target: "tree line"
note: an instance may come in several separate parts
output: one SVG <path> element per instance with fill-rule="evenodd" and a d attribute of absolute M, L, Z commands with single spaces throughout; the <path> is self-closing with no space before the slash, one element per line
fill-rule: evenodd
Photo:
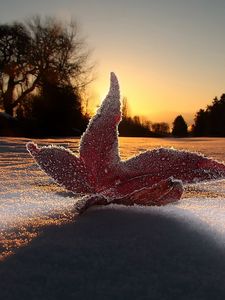
<path fill-rule="evenodd" d="M 0 24 L 0 135 L 47 136 L 52 135 L 57 136 L 79 136 L 86 128 L 89 118 L 84 109 L 86 87 L 92 80 L 93 65 L 90 59 L 90 52 L 85 41 L 80 35 L 79 30 L 75 22 L 65 24 L 54 18 L 49 17 L 43 18 L 36 16 L 25 22 L 16 22 L 9 24 Z M 225 93 L 220 99 L 216 97 L 206 109 L 201 109 L 197 112 L 190 133 L 184 119 L 180 114 L 176 117 L 172 125 L 172 132 L 167 122 L 152 123 L 138 116 L 131 117 L 127 99 L 123 98 L 123 118 L 119 126 L 120 136 L 135 136 L 158 137 L 168 136 L 185 137 L 189 135 L 196 136 L 225 136 Z"/>
<path fill-rule="evenodd" d="M 206 109 L 201 109 L 196 113 L 194 121 L 194 124 L 192 128 L 192 132 L 194 136 L 206 136 L 221 137 L 225 137 L 225 94 L 222 94 L 219 100 L 216 96 L 213 100 L 212 104 L 207 106 Z"/>
<path fill-rule="evenodd" d="M 216 97 L 213 100 L 211 104 L 206 107 L 206 109 L 201 109 L 195 114 L 194 123 L 191 127 L 190 131 L 188 131 L 188 126 L 182 115 L 178 115 L 173 122 L 171 132 L 167 123 L 153 123 L 149 122 L 145 123 L 141 123 L 139 118 L 139 122 L 136 121 L 136 117 L 132 118 L 128 118 L 128 121 L 132 123 L 137 124 L 143 129 L 144 128 L 146 129 L 145 136 L 164 136 L 185 137 L 190 136 L 199 137 L 203 136 L 214 137 L 225 137 L 225 94 L 222 94 L 220 98 Z M 125 116 L 124 124 L 128 123 L 127 122 L 127 118 Z M 141 133 L 140 127 L 137 131 Z M 146 132 L 148 128 L 148 133 Z"/>
<path fill-rule="evenodd" d="M 163 122 L 153 123 L 144 119 L 139 116 L 137 116 L 131 117 L 129 110 L 128 99 L 124 97 L 122 103 L 122 115 L 123 117 L 121 122 L 119 125 L 119 132 L 121 136 L 140 137 L 159 137 L 168 136 L 170 131 L 169 124 L 165 122 Z"/>

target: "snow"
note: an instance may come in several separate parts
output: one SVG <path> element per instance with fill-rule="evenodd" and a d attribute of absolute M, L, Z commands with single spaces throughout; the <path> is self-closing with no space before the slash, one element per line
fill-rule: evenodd
<path fill-rule="evenodd" d="M 225 299 L 225 184 L 224 180 L 187 185 L 182 200 L 162 207 L 150 207 L 111 205 L 107 207 L 93 207 L 79 217 L 74 214 L 73 207 L 80 196 L 75 196 L 58 186 L 40 170 L 24 148 L 28 139 L 12 138 L 0 138 L 0 247 L 2 255 L 0 265 L 0 287 L 2 299 Z M 175 148 L 184 148 L 199 151 L 218 160 L 225 160 L 225 139 L 198 139 L 188 140 L 156 139 L 142 139 L 120 138 L 120 155 L 125 159 L 138 152 L 153 147 L 174 145 Z M 56 143 L 77 152 L 79 140 L 69 139 L 35 140 L 39 144 Z"/>

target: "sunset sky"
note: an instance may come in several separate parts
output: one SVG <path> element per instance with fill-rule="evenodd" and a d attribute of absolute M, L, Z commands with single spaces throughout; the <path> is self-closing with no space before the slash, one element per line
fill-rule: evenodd
<path fill-rule="evenodd" d="M 131 113 L 143 116 L 152 121 L 164 121 L 171 122 L 178 114 L 182 114 L 190 125 L 196 111 L 210 103 L 215 96 L 221 96 L 225 89 L 225 0 L 119 0 L 40 0 L 36 1 L 28 0 L 0 0 L 0 23 L 24 19 L 35 14 L 56 16 L 64 20 L 69 20 L 73 18 L 79 22 L 83 34 L 86 38 L 88 44 L 93 51 L 92 58 L 97 64 L 96 68 L 97 78 L 93 84 L 90 94 L 92 98 L 92 106 L 97 105 L 106 93 L 108 88 L 110 71 L 115 71 L 120 81 L 122 96 L 127 96 Z"/>

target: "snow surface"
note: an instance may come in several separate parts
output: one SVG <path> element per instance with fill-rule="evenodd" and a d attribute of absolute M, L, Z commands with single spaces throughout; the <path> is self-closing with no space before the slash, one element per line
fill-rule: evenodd
<path fill-rule="evenodd" d="M 183 198 L 179 202 L 162 207 L 126 207 L 114 205 L 89 209 L 82 217 L 76 216 L 73 211 L 74 204 L 79 198 L 64 190 L 51 181 L 36 165 L 25 149 L 27 139 L 13 138 L 0 138 L 0 248 L 1 252 L 0 273 L 0 281 L 1 299 L 225 299 L 225 181 L 223 180 L 186 186 Z M 225 139 L 146 139 L 120 138 L 120 156 L 127 158 L 134 154 L 155 147 L 172 145 L 176 148 L 199 151 L 218 160 L 225 160 Z M 38 144 L 58 144 L 78 152 L 78 140 L 71 139 L 36 140 Z"/>

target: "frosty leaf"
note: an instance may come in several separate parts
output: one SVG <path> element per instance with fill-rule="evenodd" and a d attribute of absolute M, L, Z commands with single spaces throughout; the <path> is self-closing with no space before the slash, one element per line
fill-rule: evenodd
<path fill-rule="evenodd" d="M 111 73 L 111 83 L 109 92 L 96 114 L 90 122 L 84 134 L 81 139 L 80 150 L 80 157 L 83 159 L 88 170 L 94 185 L 97 191 L 112 184 L 112 181 L 116 175 L 116 166 L 120 160 L 118 149 L 118 138 L 117 127 L 121 118 L 119 85 L 116 77 L 114 73 Z"/>
<path fill-rule="evenodd" d="M 129 177 L 133 177 L 147 175 L 153 178 L 155 177 L 156 181 L 158 181 L 158 178 L 163 179 L 168 178 L 172 176 L 177 179 L 181 180 L 185 183 L 192 183 L 198 181 L 225 178 L 225 165 L 221 163 L 203 156 L 199 154 L 186 151 L 175 150 L 175 149 L 160 148 L 145 152 L 128 160 L 123 163 L 123 167 Z"/>
<path fill-rule="evenodd" d="M 168 178 L 168 179 L 160 181 L 160 182 L 153 185 L 149 187 L 145 187 L 141 189 L 137 190 L 134 190 L 132 193 L 120 198 L 116 198 L 112 202 L 114 203 L 126 205 L 131 205 L 135 204 L 144 205 L 164 205 L 171 202 L 177 201 L 180 199 L 183 192 L 183 187 L 182 182 L 178 180 L 174 180 L 173 178 Z"/>
<path fill-rule="evenodd" d="M 27 149 L 35 159 L 41 168 L 59 184 L 63 186 L 67 189 L 76 193 L 88 193 L 93 191 L 93 190 L 88 180 L 87 171 L 85 166 L 83 162 L 70 151 L 64 148 L 52 146 L 39 148 L 33 143 L 27 143 Z"/>
<path fill-rule="evenodd" d="M 225 166 L 224 164 L 192 152 L 161 148 L 148 151 L 125 161 L 121 161 L 118 150 L 118 125 L 121 118 L 119 85 L 115 74 L 111 72 L 111 83 L 109 93 L 98 110 L 96 115 L 92 118 L 84 134 L 81 139 L 80 148 L 80 157 L 75 156 L 72 152 L 61 147 L 45 147 L 39 148 L 33 143 L 28 143 L 27 148 L 43 170 L 57 182 L 72 192 L 88 194 L 75 204 L 75 210 L 80 213 L 86 210 L 89 206 L 96 205 L 114 203 L 128 205 L 138 204 L 145 205 L 163 205 L 180 199 L 183 191 L 181 180 L 185 183 L 192 183 L 198 181 L 225 178 Z"/>
<path fill-rule="evenodd" d="M 109 203 L 108 199 L 101 194 L 90 194 L 92 195 L 88 195 L 79 200 L 75 205 L 74 209 L 75 211 L 76 212 L 80 214 L 82 213 L 90 207 L 92 206 L 99 205 L 105 205 L 109 204 Z"/>
<path fill-rule="evenodd" d="M 122 179 L 117 179 L 116 184 L 112 187 L 102 192 L 105 196 L 112 198 L 120 198 L 130 194 L 134 191 L 142 189 L 151 186 L 156 183 L 160 181 L 161 179 L 160 177 L 152 176 L 152 173 L 151 175 L 147 175 L 139 176 L 131 178 L 128 176 Z"/>
<path fill-rule="evenodd" d="M 178 180 L 174 180 L 173 178 L 168 178 L 157 183 L 149 187 L 147 187 L 137 190 L 132 191 L 132 193 L 119 197 L 111 198 L 106 196 L 107 192 L 98 194 L 94 194 L 84 197 L 76 203 L 75 208 L 75 212 L 82 213 L 86 210 L 91 206 L 100 205 L 107 205 L 112 203 L 116 204 L 120 204 L 130 206 L 136 204 L 145 206 L 154 205 L 164 205 L 173 202 L 177 201 L 180 199 L 183 192 L 183 187 L 182 182 Z"/>

